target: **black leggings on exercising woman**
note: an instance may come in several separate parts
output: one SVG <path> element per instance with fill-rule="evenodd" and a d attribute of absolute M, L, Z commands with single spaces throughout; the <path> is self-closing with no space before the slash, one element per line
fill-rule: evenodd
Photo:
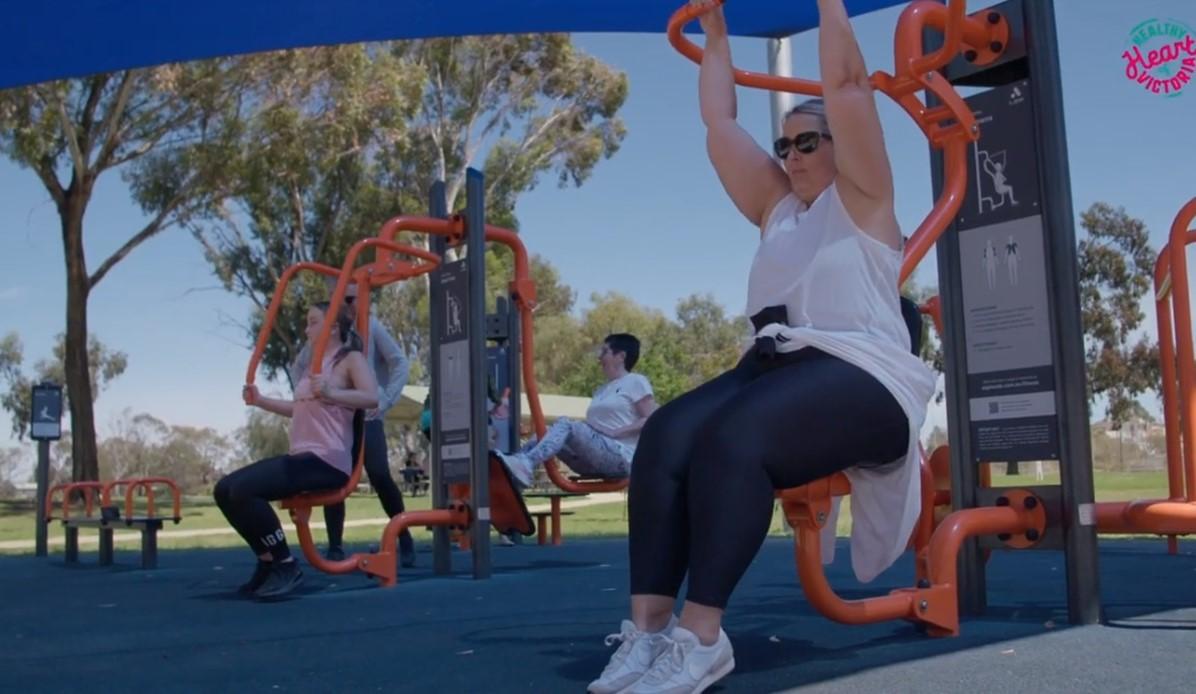
<path fill-rule="evenodd" d="M 349 478 L 345 473 L 331 466 L 311 452 L 302 454 L 278 456 L 261 460 L 228 474 L 217 483 L 214 494 L 216 502 L 230 524 L 259 556 L 270 552 L 274 561 L 283 561 L 291 556 L 278 517 L 269 503 L 301 493 L 337 489 L 344 486 Z"/>
<path fill-rule="evenodd" d="M 775 489 L 799 486 L 856 465 L 885 465 L 905 456 L 910 436 L 907 416 L 888 390 L 866 371 L 816 349 L 764 356 L 754 348 L 733 369 L 660 408 L 645 424 L 636 450 L 630 485 L 631 594 L 676 596 L 688 572 L 688 601 L 722 609 L 766 537 L 772 515 Z"/>

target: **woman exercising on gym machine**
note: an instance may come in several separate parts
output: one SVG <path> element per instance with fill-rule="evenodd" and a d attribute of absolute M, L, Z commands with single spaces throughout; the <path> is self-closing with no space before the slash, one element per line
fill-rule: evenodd
<path fill-rule="evenodd" d="M 622 641 L 590 693 L 701 692 L 734 669 L 732 647 L 721 625 L 727 601 L 767 535 L 776 489 L 799 486 L 844 470 L 853 482 L 852 564 L 860 580 L 872 580 L 904 551 L 919 513 L 918 436 L 934 385 L 934 374 L 911 351 L 911 336 L 902 315 L 898 291 L 903 239 L 894 212 L 892 176 L 872 88 L 842 0 L 818 0 L 820 69 L 823 98 L 802 102 L 787 116 L 770 158 L 736 122 L 735 87 L 727 32 L 721 7 L 708 7 L 700 22 L 707 38 L 698 90 L 710 159 L 731 200 L 762 234 L 748 279 L 747 310 L 756 331 L 755 344 L 732 370 L 663 406 L 645 424 L 633 462 L 629 495 L 631 617 L 607 642 Z M 679 621 L 673 614 L 679 589 L 688 574 L 688 590 Z"/>

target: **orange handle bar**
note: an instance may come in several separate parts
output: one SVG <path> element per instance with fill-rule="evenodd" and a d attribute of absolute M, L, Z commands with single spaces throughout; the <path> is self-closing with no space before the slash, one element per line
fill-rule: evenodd
<path fill-rule="evenodd" d="M 278 315 L 288 286 L 294 275 L 303 270 L 311 271 L 333 277 L 339 277 L 339 271 L 327 265 L 309 262 L 301 262 L 288 267 L 278 281 L 257 339 L 247 370 L 245 384 L 252 385 Z"/>
<path fill-rule="evenodd" d="M 338 279 L 337 291 L 330 303 L 333 308 L 330 316 L 326 316 L 322 335 L 330 335 L 332 324 L 343 300 L 346 281 L 341 274 L 347 272 L 354 282 L 372 287 L 420 275 L 431 271 L 440 260 L 436 255 L 414 247 L 376 239 L 365 239 L 370 242 L 366 247 L 375 245 L 387 253 L 386 257 L 360 268 L 352 269 L 352 262 L 348 262 L 340 269 L 319 263 L 303 262 L 288 267 L 278 281 L 265 317 L 247 369 L 245 384 L 252 385 L 282 304 L 287 289 L 295 274 L 304 270 L 311 271 Z M 394 261 L 390 255 L 392 251 L 416 257 L 426 262 L 416 264 Z M 363 303 L 358 318 L 362 328 L 363 336 L 368 336 L 368 322 L 363 315 L 368 310 Z M 313 354 L 313 373 L 319 373 L 320 364 Z M 357 255 L 352 253 L 348 261 L 354 261 Z M 317 354 L 322 359 L 322 348 Z"/>
<path fill-rule="evenodd" d="M 376 247 L 380 249 L 412 255 L 426 262 L 407 265 L 404 277 L 408 279 L 432 272 L 440 263 L 440 257 L 424 250 L 396 243 L 392 240 L 384 238 L 367 238 L 359 241 L 352 246 L 347 254 L 330 301 L 330 309 L 323 322 L 312 352 L 311 373 L 316 376 L 321 373 L 324 353 L 339 311 L 342 306 L 350 277 L 356 276 L 359 283 L 364 279 L 369 287 L 374 285 L 370 282 L 372 266 L 368 266 L 354 271 L 354 266 L 359 255 L 366 249 Z M 392 269 L 388 268 L 389 272 L 393 273 Z"/>
<path fill-rule="evenodd" d="M 946 6 L 932 0 L 918 0 L 907 7 L 898 22 L 895 44 L 895 73 L 901 80 L 893 84 L 899 89 L 885 92 L 895 99 L 923 88 L 917 77 L 938 70 L 951 62 L 965 44 L 977 53 L 976 64 L 984 64 L 996 58 L 1008 43 L 1009 27 L 1003 18 L 995 12 L 986 12 L 986 19 L 966 16 L 966 0 L 949 0 Z M 674 12 L 669 21 L 667 31 L 669 41 L 677 51 L 697 64 L 701 64 L 704 51 L 682 34 L 684 27 L 705 13 L 725 4 L 725 0 L 716 0 L 709 6 L 686 5 Z M 733 69 L 735 82 L 743 86 L 815 96 L 822 96 L 822 85 L 819 81 Z M 923 28 L 934 28 L 944 32 L 944 44 L 932 55 L 920 55 Z M 870 77 L 873 87 L 880 89 L 885 87 L 884 73 L 877 72 Z M 997 43 L 1001 44 L 1001 51 L 995 50 Z"/>
<path fill-rule="evenodd" d="M 147 501 L 147 509 L 146 516 L 151 519 L 156 517 L 154 486 L 166 486 L 171 493 L 173 504 L 173 513 L 171 517 L 176 523 L 181 517 L 181 495 L 177 484 L 169 478 L 157 477 L 135 478 L 113 481 L 104 486 L 102 494 L 104 507 L 111 505 L 111 492 L 121 487 L 125 488 L 125 502 L 124 519 L 133 518 L 134 512 L 134 500 L 135 492 L 139 489 L 145 489 Z"/>
<path fill-rule="evenodd" d="M 669 21 L 667 29 L 668 40 L 677 51 L 695 63 L 700 65 L 703 59 L 704 51 L 682 34 L 684 27 L 705 13 L 725 4 L 725 0 L 717 0 L 706 7 L 687 4 L 674 12 Z M 817 96 L 822 96 L 822 83 L 805 79 L 784 77 L 737 69 L 732 69 L 736 83 L 745 86 L 775 91 L 780 91 Z"/>
<path fill-rule="evenodd" d="M 900 283 L 908 278 L 957 213 L 966 191 L 967 171 L 967 143 L 977 140 L 979 131 L 972 111 L 949 83 L 934 72 L 953 60 L 963 46 L 967 45 L 976 65 L 996 60 L 1009 42 L 1009 25 L 999 13 L 983 10 L 984 18 L 965 16 L 966 0 L 952 0 L 945 6 L 931 0 L 920 0 L 907 7 L 899 20 L 895 38 L 895 76 L 878 71 L 869 77 L 872 86 L 886 94 L 905 109 L 927 136 L 932 146 L 944 150 L 944 188 L 934 207 L 909 240 L 901 269 Z M 805 79 L 784 77 L 733 69 L 735 81 L 744 86 L 816 96 L 822 95 L 822 83 Z M 704 52 L 681 33 L 685 25 L 724 1 L 717 0 L 715 5 L 706 7 L 687 5 L 673 13 L 668 26 L 669 42 L 683 55 L 700 65 Z M 930 27 L 944 31 L 944 45 L 931 55 L 920 55 L 923 29 Z M 927 108 L 915 94 L 921 90 L 931 91 L 942 103 L 941 107 Z"/>
<path fill-rule="evenodd" d="M 52 520 L 54 498 L 56 494 L 61 493 L 62 497 L 61 505 L 62 513 L 62 520 L 68 520 L 70 511 L 71 497 L 75 492 L 81 492 L 84 498 L 85 510 L 85 517 L 91 516 L 95 507 L 95 498 L 96 492 L 102 492 L 104 484 L 97 481 L 84 481 L 58 484 L 51 487 L 47 493 L 46 504 L 46 515 L 45 520 Z"/>

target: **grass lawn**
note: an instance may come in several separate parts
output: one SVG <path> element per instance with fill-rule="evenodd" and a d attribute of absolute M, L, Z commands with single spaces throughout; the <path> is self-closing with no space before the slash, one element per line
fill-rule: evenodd
<path fill-rule="evenodd" d="M 183 521 L 177 526 L 167 524 L 163 531 L 210 531 L 205 534 L 190 537 L 161 535 L 158 542 L 161 548 L 225 547 L 241 545 L 241 540 L 231 531 L 210 497 L 194 497 L 183 500 Z M 562 520 L 565 538 L 626 536 L 627 516 L 625 497 L 611 502 L 572 509 L 575 514 Z M 1161 472 L 1114 473 L 1098 472 L 1095 479 L 1098 500 L 1111 501 L 1167 497 L 1167 473 Z M 384 516 L 376 497 L 360 495 L 348 499 L 345 541 L 350 546 L 361 547 L 378 542 L 383 528 Z M 32 549 L 4 546 L 15 541 L 32 541 L 34 534 L 34 508 L 31 501 L 0 501 L 0 553 L 31 553 Z M 1044 480 L 1036 481 L 1033 471 L 1016 477 L 993 475 L 994 486 L 1058 484 L 1058 475 L 1046 475 Z M 837 530 L 840 536 L 850 533 L 850 497 L 843 502 Z M 784 521 L 778 506 L 774 511 L 770 534 L 784 535 Z M 430 497 L 405 498 L 409 510 L 430 508 Z M 417 542 L 431 541 L 430 532 L 417 527 L 414 531 Z M 51 524 L 49 532 L 51 540 L 62 537 L 61 524 Z M 322 527 L 313 531 L 318 544 L 322 545 L 326 537 Z M 80 533 L 81 540 L 95 537 L 96 532 L 85 530 Z M 313 522 L 322 523 L 322 514 L 317 510 L 313 515 Z M 130 545 L 135 539 L 121 541 L 118 529 L 118 544 Z M 62 547 L 51 544 L 51 552 L 60 552 Z M 94 545 L 83 544 L 81 549 L 92 550 Z M 290 520 L 283 514 L 284 523 Z"/>

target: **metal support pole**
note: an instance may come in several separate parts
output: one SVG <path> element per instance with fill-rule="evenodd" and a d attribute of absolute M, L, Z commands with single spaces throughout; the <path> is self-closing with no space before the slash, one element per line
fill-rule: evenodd
<path fill-rule="evenodd" d="M 78 527 L 69 525 L 64 526 L 65 541 L 64 554 L 64 562 L 67 564 L 73 564 L 78 563 Z"/>
<path fill-rule="evenodd" d="M 1056 393 L 1056 407 L 1061 421 L 1061 467 L 1069 621 L 1074 624 L 1095 624 L 1101 620 L 1096 529 L 1093 514 L 1094 491 L 1086 383 L 1083 329 L 1081 318 L 1074 223 L 1055 16 L 1053 0 L 1023 1 L 1031 87 L 1035 106 L 1034 116 L 1042 190 L 1044 226 L 1047 232 L 1047 281 L 1053 304 Z"/>
<path fill-rule="evenodd" d="M 512 295 L 510 305 L 511 309 L 507 315 L 509 321 L 507 347 L 509 387 L 509 411 L 510 441 L 514 450 L 520 449 L 521 419 L 522 414 L 521 407 L 522 384 L 521 357 L 522 353 L 521 314 Z"/>
<path fill-rule="evenodd" d="M 98 562 L 100 566 L 108 566 L 113 564 L 114 560 L 114 529 L 110 526 L 106 526 L 98 528 L 99 542 L 99 557 Z"/>
<path fill-rule="evenodd" d="M 157 535 L 158 531 L 161 527 L 161 521 L 152 520 L 147 522 L 142 531 L 141 544 L 141 565 L 143 569 L 150 570 L 157 568 Z"/>
<path fill-rule="evenodd" d="M 47 556 L 48 526 L 46 519 L 46 496 L 49 485 L 49 440 L 40 440 L 38 444 L 38 460 L 36 472 L 36 492 L 35 545 L 35 554 L 39 557 Z"/>
<path fill-rule="evenodd" d="M 474 516 L 471 531 L 472 536 L 473 574 L 475 579 L 489 578 L 491 573 L 490 558 L 489 452 L 487 408 L 485 257 L 486 253 L 484 184 L 482 173 L 472 168 L 467 170 L 466 185 L 466 234 L 469 301 L 468 301 L 471 428 L 471 471 L 470 475 L 471 503 Z"/>
<path fill-rule="evenodd" d="M 447 489 L 441 457 L 440 407 L 438 389 L 440 381 L 440 350 L 439 339 L 444 313 L 440 276 L 440 266 L 429 274 L 429 300 L 431 344 L 430 353 L 430 391 L 432 416 L 430 477 L 433 509 L 444 509 L 448 501 Z M 435 575 L 446 575 L 452 572 L 451 546 L 448 529 L 443 526 L 433 526 L 433 567 Z M 448 214 L 444 182 L 438 181 L 432 185 L 429 195 L 429 216 L 436 218 L 447 218 Z M 444 237 L 437 235 L 430 238 L 430 250 L 444 261 L 448 245 Z"/>
<path fill-rule="evenodd" d="M 768 70 L 769 74 L 784 77 L 793 77 L 791 39 L 787 37 L 767 39 L 767 50 Z M 774 91 L 769 93 L 771 114 L 772 136 L 774 140 L 781 136 L 784 117 L 792 105 L 792 95 L 786 92 L 778 92 Z"/>

